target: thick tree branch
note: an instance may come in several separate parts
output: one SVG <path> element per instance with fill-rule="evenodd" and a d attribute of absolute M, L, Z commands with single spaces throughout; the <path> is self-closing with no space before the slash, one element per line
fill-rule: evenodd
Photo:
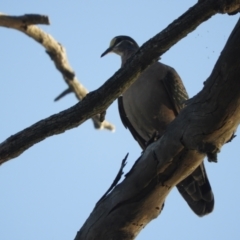
<path fill-rule="evenodd" d="M 108 239 L 121 240 L 133 240 L 137 235 L 151 220 L 159 215 L 162 209 L 164 201 L 166 197 L 172 188 L 192 172 L 202 161 L 205 155 L 215 155 L 221 148 L 232 136 L 240 122 L 240 24 L 239 20 L 230 37 L 202 91 L 190 100 L 186 108 L 181 111 L 179 115 L 169 126 L 165 134 L 159 140 L 148 147 L 121 184 L 117 185 L 113 191 L 104 199 L 96 205 L 93 211 L 77 235 L 75 240 L 104 240 Z"/>
<path fill-rule="evenodd" d="M 97 114 L 102 112 L 135 81 L 139 74 L 155 61 L 165 52 L 178 41 L 184 37 L 204 21 L 208 19 L 217 12 L 225 12 L 227 8 L 233 11 L 240 7 L 240 0 L 223 0 L 219 1 L 215 0 L 210 0 L 198 3 L 160 33 L 145 43 L 134 56 L 129 59 L 126 67 L 122 68 L 118 71 L 96 91 L 89 93 L 81 102 L 70 108 L 36 123 L 28 128 L 6 139 L 0 146 L 0 164 L 19 155 L 27 149 L 38 142 L 42 141 L 46 138 L 55 134 L 59 134 L 67 130 L 78 126 L 89 118 L 94 116 Z"/>
<path fill-rule="evenodd" d="M 42 30 L 32 24 L 49 24 L 49 19 L 45 16 L 33 14 L 27 14 L 19 17 L 13 16 L 7 16 L 0 13 L 0 26 L 4 27 L 11 28 L 18 30 L 24 33 L 35 40 L 39 43 L 45 48 L 47 53 L 53 61 L 56 67 L 61 73 L 64 79 L 68 86 L 68 88 L 71 92 L 75 93 L 75 95 L 78 100 L 82 100 L 88 93 L 88 91 L 78 80 L 68 61 L 66 51 L 63 46 L 59 43 L 50 35 L 46 33 Z M 112 131 L 116 130 L 115 129 L 114 125 L 106 121 L 100 122 L 100 116 L 101 115 L 97 114 L 92 117 L 93 122 L 95 128 L 100 129 L 107 129 Z"/>

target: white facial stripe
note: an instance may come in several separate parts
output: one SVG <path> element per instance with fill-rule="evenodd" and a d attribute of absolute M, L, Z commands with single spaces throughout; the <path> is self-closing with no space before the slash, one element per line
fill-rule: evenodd
<path fill-rule="evenodd" d="M 117 45 L 113 46 L 115 47 L 119 46 L 122 42 L 123 41 L 119 42 Z"/>
<path fill-rule="evenodd" d="M 133 42 L 129 40 L 123 39 L 125 40 L 120 41 L 117 45 L 114 46 L 114 42 L 117 40 L 115 38 L 115 41 L 114 41 L 112 46 L 117 47 L 121 44 L 122 44 L 123 41 L 126 41 L 133 45 Z"/>

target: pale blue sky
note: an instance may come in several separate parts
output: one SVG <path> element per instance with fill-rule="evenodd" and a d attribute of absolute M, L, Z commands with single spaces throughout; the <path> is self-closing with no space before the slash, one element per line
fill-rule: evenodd
<path fill-rule="evenodd" d="M 125 174 L 140 154 L 141 150 L 128 131 L 122 125 L 118 114 L 116 102 L 108 109 L 107 119 L 116 125 L 116 132 L 96 131 L 91 121 L 88 121 L 77 128 L 55 136 L 35 145 L 20 156 L 0 166 L 0 239 L 5 240 L 64 240 L 73 238 L 91 212 L 96 202 L 110 185 L 118 170 L 122 159 L 129 152 L 128 164 L 125 170 Z M 66 48 L 69 60 L 79 79 L 90 91 L 96 89 L 112 75 L 120 66 L 120 58 L 112 54 L 101 59 L 100 55 L 108 46 L 111 39 L 117 35 L 131 35 L 140 45 L 167 26 L 172 21 L 183 13 L 197 1 L 189 0 L 159 0 L 85 1 L 73 0 L 69 1 L 45 0 L 38 1 L 22 0 L 2 1 L 0 11 L 10 15 L 19 15 L 27 13 L 47 14 L 50 18 L 51 26 L 39 26 L 50 34 Z M 52 100 L 66 88 L 66 84 L 41 46 L 23 34 L 14 30 L 0 28 L 1 44 L 0 75 L 1 83 L 0 94 L 1 120 L 0 141 L 40 120 L 74 105 L 77 101 L 73 94 L 56 103 Z M 162 214 L 148 225 L 138 236 L 137 240 L 186 240 L 215 239 L 222 240 L 229 239 L 234 240 L 240 238 L 240 230 L 239 226 L 240 216 L 239 200 L 240 192 L 238 183 L 240 183 L 239 136 L 233 142 L 224 146 L 218 157 L 218 164 L 206 163 L 207 171 L 215 196 L 215 208 L 213 213 L 200 219 L 191 211 L 175 188 L 168 197 Z M 202 89 L 203 83 L 209 75 L 231 31 L 237 22 L 238 16 L 216 15 L 202 25 L 162 56 L 162 62 L 175 68 L 182 78 L 190 96 L 193 96 Z"/>

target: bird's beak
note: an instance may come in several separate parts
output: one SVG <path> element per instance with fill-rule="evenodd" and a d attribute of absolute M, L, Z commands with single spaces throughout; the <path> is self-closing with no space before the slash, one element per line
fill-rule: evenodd
<path fill-rule="evenodd" d="M 102 53 L 101 57 L 102 57 L 111 52 L 112 52 L 113 48 L 114 47 L 109 47 L 106 51 Z"/>

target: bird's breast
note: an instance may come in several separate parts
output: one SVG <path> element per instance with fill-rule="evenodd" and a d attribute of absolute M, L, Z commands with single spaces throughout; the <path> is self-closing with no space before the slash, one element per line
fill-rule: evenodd
<path fill-rule="evenodd" d="M 165 130 L 167 126 L 175 117 L 172 102 L 167 93 L 159 77 L 159 73 L 157 71 L 156 73 L 150 69 L 147 70 L 152 72 L 151 77 L 152 78 L 148 78 L 148 72 L 144 72 L 136 81 L 123 95 L 123 106 L 127 117 L 131 123 L 133 127 L 143 139 L 144 138 L 147 142 L 157 130 L 161 136 Z"/>

